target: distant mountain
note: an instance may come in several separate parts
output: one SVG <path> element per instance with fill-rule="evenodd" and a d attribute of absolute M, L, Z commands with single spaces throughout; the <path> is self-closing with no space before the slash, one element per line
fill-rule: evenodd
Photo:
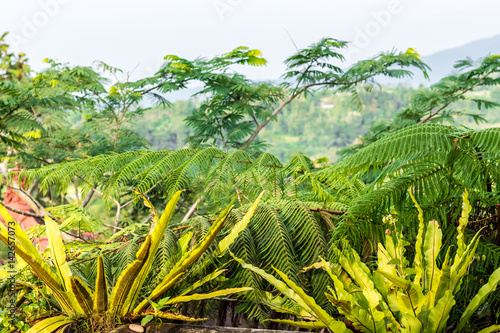
<path fill-rule="evenodd" d="M 429 73 L 430 80 L 425 79 L 421 72 L 414 70 L 415 76 L 411 79 L 401 80 L 379 77 L 376 81 L 382 84 L 390 84 L 394 86 L 401 84 L 408 86 L 418 87 L 420 84 L 428 86 L 437 82 L 444 77 L 456 72 L 454 66 L 458 60 L 462 60 L 470 57 L 474 62 L 488 55 L 500 54 L 500 34 L 489 38 L 477 40 L 461 46 L 440 51 L 430 55 L 422 56 L 422 60 L 432 69 Z"/>
<path fill-rule="evenodd" d="M 442 78 L 456 71 L 453 67 L 456 61 L 469 57 L 474 60 L 495 54 L 500 54 L 500 34 L 492 37 L 475 41 L 462 46 L 440 51 L 430 55 L 422 57 L 422 60 L 431 67 L 432 71 L 429 73 L 430 81 L 426 81 L 421 75 L 416 75 L 415 80 L 415 85 L 422 84 L 428 85 L 436 82 Z"/>

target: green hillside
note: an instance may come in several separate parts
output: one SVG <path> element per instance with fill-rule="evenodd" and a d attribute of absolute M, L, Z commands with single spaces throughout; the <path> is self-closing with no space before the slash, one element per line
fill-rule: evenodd
<path fill-rule="evenodd" d="M 315 158 L 326 156 L 332 162 L 338 159 L 337 151 L 342 148 L 354 143 L 357 137 L 366 133 L 370 127 L 378 121 L 391 118 L 408 103 L 417 90 L 426 88 L 399 87 L 384 86 L 368 92 L 362 90 L 359 95 L 362 101 L 362 110 L 358 111 L 352 100 L 351 94 L 334 94 L 330 92 L 320 91 L 311 96 L 296 101 L 284 109 L 279 121 L 272 122 L 264 129 L 260 135 L 270 146 L 267 151 L 285 161 L 299 153 Z M 150 141 L 152 146 L 155 150 L 166 149 L 176 150 L 185 147 L 187 137 L 193 134 L 193 130 L 185 125 L 184 118 L 193 112 L 199 104 L 195 98 L 187 101 L 175 101 L 170 108 L 149 110 L 133 127 L 136 131 Z M 496 109 L 483 114 L 487 122 L 477 125 L 473 120 L 462 117 L 459 122 L 467 127 L 480 128 L 498 126 L 500 122 L 500 114 Z M 473 93 L 500 103 L 500 89 L 496 88 L 479 90 Z M 460 102 L 455 105 L 454 109 L 474 112 L 477 108 L 469 102 Z"/>

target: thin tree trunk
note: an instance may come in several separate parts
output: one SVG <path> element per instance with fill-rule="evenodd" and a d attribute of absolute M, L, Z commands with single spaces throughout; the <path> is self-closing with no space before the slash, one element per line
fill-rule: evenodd
<path fill-rule="evenodd" d="M 114 200 L 117 206 L 117 210 L 115 219 L 114 224 L 113 232 L 111 233 L 115 234 L 118 227 L 119 220 L 122 206 L 120 204 L 118 201 Z"/>
<path fill-rule="evenodd" d="M 81 208 L 85 208 L 87 206 L 91 199 L 94 193 L 94 191 L 92 188 L 89 193 L 87 195 L 82 203 Z"/>
<path fill-rule="evenodd" d="M 200 197 L 191 207 L 187 213 L 182 220 L 181 223 L 187 221 L 195 211 L 196 208 L 199 202 L 201 201 L 202 197 Z"/>

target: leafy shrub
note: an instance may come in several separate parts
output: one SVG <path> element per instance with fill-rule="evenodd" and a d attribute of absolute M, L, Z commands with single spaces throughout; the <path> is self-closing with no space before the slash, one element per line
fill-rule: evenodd
<path fill-rule="evenodd" d="M 206 234 L 192 249 L 185 251 L 180 259 L 175 263 L 162 280 L 145 299 L 138 300 L 139 293 L 150 271 L 156 251 L 182 191 L 178 191 L 170 201 L 160 218 L 153 213 L 154 225 L 135 255 L 136 259 L 121 272 L 110 294 L 108 292 L 107 280 L 102 256 L 98 257 L 97 274 L 94 290 L 80 278 L 73 275 L 66 259 L 65 247 L 57 224 L 47 216 L 45 220 L 52 261 L 55 267 L 56 273 L 43 259 L 19 225 L 13 220 L 4 207 L 0 205 L 0 212 L 6 222 L 15 227 L 16 254 L 30 266 L 34 274 L 44 282 L 60 308 L 62 314 L 44 319 L 30 328 L 28 333 L 60 331 L 77 321 L 83 319 L 90 320 L 92 331 L 112 327 L 121 321 L 132 321 L 146 316 L 148 321 L 154 317 L 159 318 L 193 321 L 204 320 L 188 317 L 169 311 L 175 304 L 195 300 L 201 300 L 249 290 L 252 288 L 231 288 L 205 294 L 187 294 L 197 288 L 185 291 L 176 297 L 161 300 L 157 303 L 153 302 L 160 297 L 183 275 L 185 270 L 206 251 L 223 225 L 232 208 L 232 203 L 222 211 L 219 217 L 212 225 Z M 260 199 L 260 196 L 242 221 L 233 227 L 230 233 L 218 243 L 219 254 L 223 254 L 248 223 Z M 0 223 L 0 238 L 4 243 L 9 243 L 9 233 L 4 225 Z M 197 282 L 198 286 L 210 280 L 210 277 Z M 146 200 L 146 205 L 152 209 L 151 204 Z M 154 309 L 148 309 L 152 304 Z"/>
<path fill-rule="evenodd" d="M 447 248 L 444 262 L 439 268 L 436 261 L 442 245 L 442 232 L 435 219 L 425 225 L 422 211 L 415 200 L 419 213 L 419 229 L 416 241 L 415 258 L 412 267 L 405 257 L 405 246 L 409 244 L 403 238 L 402 231 L 386 232 L 385 246 L 378 243 L 378 268 L 372 271 L 362 262 L 358 254 L 352 249 L 344 251 L 337 250 L 338 264 L 323 261 L 313 266 L 325 270 L 331 278 L 332 285 L 326 295 L 329 300 L 347 320 L 354 330 L 364 332 L 446 332 L 450 313 L 455 304 L 455 297 L 461 287 L 462 280 L 474 258 L 475 252 L 479 242 L 479 231 L 467 245 L 463 239 L 471 208 L 466 191 L 463 196 L 463 206 L 462 215 L 459 221 L 456 253 L 452 259 L 451 247 Z M 327 328 L 334 332 L 349 332 L 347 325 L 329 315 L 308 295 L 280 270 L 274 269 L 284 282 L 256 267 L 237 259 L 243 266 L 258 274 L 272 284 L 287 298 L 295 303 L 295 307 L 285 306 L 282 300 L 270 297 L 267 302 L 283 312 L 292 314 L 307 321 L 298 321 L 278 319 L 273 321 L 310 329 Z M 464 330 L 470 317 L 495 289 L 500 280 L 500 267 L 490 277 L 488 281 L 470 301 L 453 331 L 458 332 Z M 500 325 L 495 325 L 481 330 L 482 333 L 498 331 Z"/>

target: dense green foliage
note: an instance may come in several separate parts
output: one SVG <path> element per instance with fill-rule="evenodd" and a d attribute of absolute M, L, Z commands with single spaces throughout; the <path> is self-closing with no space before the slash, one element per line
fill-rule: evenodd
<path fill-rule="evenodd" d="M 38 331 L 42 324 L 32 326 L 37 318 L 48 317 L 55 330 L 77 319 L 79 327 L 88 331 L 104 329 L 101 320 L 105 312 L 120 320 L 159 319 L 167 307 L 170 319 L 204 316 L 215 312 L 223 325 L 228 302 L 232 303 L 233 318 L 279 319 L 286 325 L 289 315 L 305 316 L 302 312 L 279 313 L 296 295 L 276 299 L 272 282 L 243 268 L 230 258 L 229 251 L 252 266 L 265 270 L 277 267 L 294 291 L 314 296 L 317 319 L 342 323 L 327 327 L 335 331 L 350 314 L 329 302 L 329 272 L 307 269 L 322 259 L 340 263 L 354 280 L 337 249 L 348 243 L 355 260 L 349 263 L 365 271 L 382 265 L 370 260 L 389 249 L 376 246 L 388 231 L 383 218 L 391 213 L 396 219 L 393 232 L 399 236 L 402 229 L 408 239 L 392 245 L 407 250 L 408 267 L 418 267 L 423 228 L 416 227 L 424 222 L 415 213 L 410 189 L 429 217 L 437 219 L 443 230 L 443 246 L 449 248 L 458 237 L 458 253 L 470 238 L 482 260 L 468 261 L 459 278 L 468 288 L 453 291 L 455 310 L 450 312 L 450 324 L 467 315 L 471 297 L 500 264 L 500 128 L 465 127 L 473 121 L 499 120 L 491 111 L 497 107 L 500 58 L 492 55 L 475 67 L 468 61 L 457 63 L 458 73 L 429 88 L 377 87 L 377 77 L 412 78 L 412 71 L 427 73 L 428 69 L 414 50 L 384 53 L 343 68 L 346 42 L 327 38 L 288 57 L 281 84 L 252 81 L 235 71 L 241 64 L 262 67 L 267 64 L 260 51 L 242 47 L 216 57 L 190 60 L 167 54 L 163 66 L 152 76 L 131 82 L 126 73 L 102 63 L 74 67 L 47 59 L 48 69 L 31 74 L 23 56 L 10 54 L 7 45 L 0 45 L 2 54 L 0 105 L 4 158 L 2 165 L 5 185 L 29 204 L 35 218 L 47 217 L 45 225 L 19 232 L 19 256 L 29 263 L 17 262 L 18 311 L 24 321 L 12 328 L 2 312 L 3 333 L 14 329 Z M 496 291 L 483 299 L 486 309 L 466 318 L 473 332 L 478 322 L 499 323 L 499 295 Z M 169 105 L 164 95 L 185 88 L 192 82 L 201 83 L 202 89 L 192 100 Z M 48 236 L 51 248 L 39 255 L 28 237 Z M 235 299 L 214 301 L 207 298 L 225 295 L 221 287 L 232 291 L 253 288 Z M 154 210 L 167 204 L 173 222 L 167 227 Z M 470 216 L 460 218 L 464 189 L 470 193 Z M 409 318 L 395 310 L 395 321 L 406 328 Z M 11 282 L 3 279 L 0 286 L 5 304 Z M 443 269 L 448 259 L 436 251 L 432 258 Z M 337 150 L 344 147 L 341 160 L 329 164 Z M 108 304 L 110 309 L 93 309 L 97 303 Z M 196 290 L 206 292 L 207 297 L 190 294 Z M 172 305 L 195 299 L 193 305 Z M 2 229 L 2 240 L 8 242 L 7 230 Z M 382 312 L 382 317 L 391 322 L 391 314 Z M 174 149 L 150 150 L 149 137 L 153 147 Z M 16 165 L 26 170 L 6 171 Z M 109 294 L 109 302 L 96 302 Z M 32 295 L 41 294 L 45 304 Z M 180 190 L 187 189 L 178 202 Z"/>
<path fill-rule="evenodd" d="M 367 133 L 373 125 L 380 124 L 395 117 L 400 110 L 409 103 L 415 94 L 425 91 L 424 87 L 416 88 L 400 86 L 384 86 L 368 91 L 361 89 L 358 93 L 363 109 L 358 110 L 353 106 L 351 94 L 335 94 L 329 91 L 318 91 L 309 96 L 300 98 L 283 108 L 283 121 L 271 121 L 260 134 L 264 141 L 272 144 L 265 150 L 283 161 L 287 161 L 297 154 L 302 154 L 316 159 L 325 156 L 332 162 L 339 160 L 338 151 L 359 142 L 359 137 Z M 185 148 L 189 136 L 193 135 L 193 130 L 183 122 L 184 118 L 192 113 L 200 105 L 199 98 L 173 102 L 169 109 L 158 108 L 147 111 L 142 118 L 132 127 L 150 142 L 153 149 L 158 150 L 164 149 L 175 150 Z M 476 129 L 500 125 L 500 117 L 497 111 L 478 110 L 474 102 L 465 100 L 457 102 L 448 107 L 454 110 L 480 115 L 487 121 L 477 124 L 471 116 L 455 116 L 451 123 L 464 125 Z M 500 104 L 500 89 L 496 87 L 483 87 L 474 92 L 478 97 L 482 97 Z M 307 122 L 303 121 L 307 114 Z"/>
<path fill-rule="evenodd" d="M 169 202 L 161 217 L 155 212 L 153 206 L 145 198 L 145 203 L 152 211 L 153 224 L 144 241 L 140 246 L 132 262 L 118 275 L 116 281 L 108 294 L 108 281 L 102 256 L 98 257 L 96 274 L 92 285 L 85 283 L 83 279 L 73 274 L 66 258 L 66 250 L 57 224 L 47 216 L 45 220 L 46 232 L 50 246 L 50 258 L 56 269 L 55 274 L 40 255 L 20 226 L 12 218 L 4 207 L 0 207 L 0 212 L 7 224 L 15 229 L 15 252 L 25 265 L 29 265 L 35 275 L 45 283 L 62 314 L 42 320 L 27 331 L 31 333 L 61 330 L 83 319 L 90 320 L 92 331 L 113 328 L 116 320 L 129 320 L 144 317 L 144 322 L 156 318 L 191 321 L 203 320 L 175 314 L 175 304 L 192 301 L 209 299 L 213 297 L 248 291 L 252 288 L 230 288 L 206 294 L 188 294 L 204 284 L 213 277 L 209 276 L 188 286 L 184 286 L 184 291 L 174 297 L 168 297 L 153 303 L 175 284 L 190 266 L 201 257 L 211 244 L 222 227 L 233 205 L 226 207 L 200 240 L 192 249 L 187 250 L 185 238 L 180 240 L 182 245 L 176 261 L 172 255 L 169 262 L 169 269 L 155 276 L 157 280 L 152 291 L 143 296 L 141 291 L 149 275 L 164 233 L 182 191 L 178 191 Z M 220 256 L 224 253 L 251 218 L 258 203 L 258 199 L 241 222 L 235 224 L 229 235 L 219 242 L 218 247 Z M 9 244 L 9 229 L 0 223 L 0 238 L 5 244 Z M 154 308 L 154 314 L 147 310 L 152 304 Z M 211 276 L 221 274 L 216 271 Z"/>
<path fill-rule="evenodd" d="M 336 249 L 336 264 L 324 261 L 309 266 L 326 270 L 331 280 L 331 286 L 326 294 L 328 299 L 348 321 L 349 327 L 364 332 L 451 332 L 449 322 L 450 314 L 456 303 L 455 297 L 463 286 L 463 279 L 473 260 L 479 240 L 478 232 L 468 245 L 464 240 L 464 232 L 467 225 L 471 208 L 466 191 L 463 197 L 463 208 L 457 229 L 456 249 L 454 255 L 450 246 L 446 251 L 446 256 L 440 268 L 436 262 L 442 245 L 442 232 L 436 220 L 429 221 L 426 226 L 424 222 L 422 209 L 416 204 L 419 211 L 419 225 L 415 248 L 415 258 L 411 267 L 405 255 L 407 242 L 393 217 L 389 216 L 384 220 L 387 224 L 385 245 L 378 243 L 377 269 L 372 271 L 361 260 L 357 252 L 345 245 L 343 251 Z M 262 270 L 237 259 L 245 267 L 256 273 L 271 283 L 279 291 L 296 305 L 296 308 L 280 304 L 272 301 L 281 312 L 290 313 L 306 321 L 278 320 L 273 321 L 310 329 L 327 328 L 334 332 L 349 332 L 348 328 L 343 322 L 331 317 L 318 305 L 316 300 L 308 295 L 292 281 L 291 275 L 283 272 L 277 268 L 273 268 L 285 283 Z M 496 288 L 500 280 L 500 268 L 496 268 L 487 282 L 472 299 L 463 312 L 454 332 L 460 332 L 467 326 L 468 320 Z M 479 331 L 483 333 L 499 330 L 500 325 L 493 325 Z"/>

